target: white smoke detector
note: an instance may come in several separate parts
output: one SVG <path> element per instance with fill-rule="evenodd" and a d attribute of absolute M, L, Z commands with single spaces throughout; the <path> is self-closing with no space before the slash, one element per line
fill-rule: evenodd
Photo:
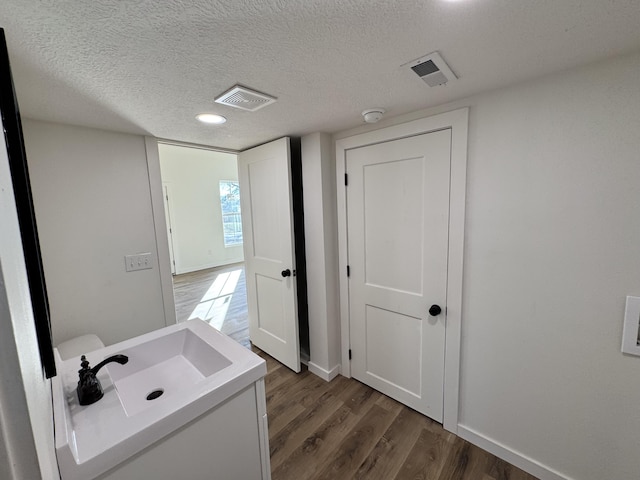
<path fill-rule="evenodd" d="M 381 108 L 375 108 L 371 109 L 363 110 L 362 115 L 366 123 L 375 123 L 379 121 L 383 116 L 385 110 Z"/>
<path fill-rule="evenodd" d="M 267 94 L 256 91 L 240 85 L 236 85 L 213 100 L 220 104 L 253 112 L 270 104 L 275 102 L 277 98 Z"/>
<path fill-rule="evenodd" d="M 431 87 L 442 85 L 457 80 L 457 77 L 446 63 L 438 52 L 433 52 L 427 55 L 403 65 L 402 67 L 409 67 L 426 83 Z"/>

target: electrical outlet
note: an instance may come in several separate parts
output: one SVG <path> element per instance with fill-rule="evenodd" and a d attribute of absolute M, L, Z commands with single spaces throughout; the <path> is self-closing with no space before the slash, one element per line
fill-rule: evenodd
<path fill-rule="evenodd" d="M 128 272 L 153 268 L 152 259 L 152 255 L 150 252 L 138 254 L 125 256 L 125 263 L 126 271 Z"/>

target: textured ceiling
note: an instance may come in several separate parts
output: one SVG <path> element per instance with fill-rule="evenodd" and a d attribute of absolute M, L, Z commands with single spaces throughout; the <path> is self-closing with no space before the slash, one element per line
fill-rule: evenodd
<path fill-rule="evenodd" d="M 5 29 L 22 116 L 35 119 L 96 127 L 231 149 L 245 148 L 285 135 L 300 135 L 317 131 L 334 132 L 362 124 L 361 110 L 383 106 L 390 117 L 600 59 L 640 49 L 640 1 L 632 0 L 229 0 L 4 0 L 0 1 L 0 26 Z M 447 86 L 430 88 L 403 64 L 436 50 L 440 52 L 461 80 Z M 212 99 L 238 82 L 277 97 L 278 102 L 253 113 L 215 104 Z M 227 124 L 217 127 L 200 125 L 193 116 L 202 112 L 216 112 L 229 118 Z"/>

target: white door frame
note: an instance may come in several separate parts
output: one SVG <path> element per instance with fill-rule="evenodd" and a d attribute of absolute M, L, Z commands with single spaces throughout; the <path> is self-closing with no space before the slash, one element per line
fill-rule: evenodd
<path fill-rule="evenodd" d="M 171 204 L 170 193 L 171 184 L 167 182 L 162 182 L 163 192 L 163 197 L 167 230 L 168 243 L 169 247 L 169 254 L 170 266 L 172 275 L 176 275 L 175 255 L 174 251 L 172 227 L 173 220 L 172 219 L 171 212 L 173 208 Z"/>
<path fill-rule="evenodd" d="M 348 150 L 374 144 L 451 128 L 451 164 L 449 230 L 449 255 L 447 265 L 447 282 L 446 327 L 444 381 L 444 402 L 443 425 L 446 430 L 457 434 L 458 420 L 461 337 L 464 233 L 468 121 L 469 108 L 462 108 L 457 110 L 341 139 L 336 141 L 336 177 L 338 186 L 343 185 L 346 171 L 346 155 Z M 351 377 L 349 354 L 350 339 L 349 298 L 349 290 L 346 268 L 348 264 L 348 242 L 346 200 L 346 189 L 338 187 L 337 193 L 338 240 L 339 244 L 339 274 L 341 338 L 341 373 L 347 377 Z"/>
<path fill-rule="evenodd" d="M 165 322 L 167 326 L 177 323 L 176 316 L 172 276 L 169 258 L 169 249 L 165 216 L 161 172 L 157 138 L 145 136 L 145 145 L 152 213 L 154 225 L 157 254 L 157 263 L 163 300 Z"/>

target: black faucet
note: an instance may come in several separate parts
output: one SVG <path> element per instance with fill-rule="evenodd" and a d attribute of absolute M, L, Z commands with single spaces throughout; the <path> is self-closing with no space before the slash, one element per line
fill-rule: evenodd
<path fill-rule="evenodd" d="M 85 355 L 81 355 L 81 369 L 78 371 L 79 377 L 77 392 L 80 405 L 89 405 L 95 403 L 103 397 L 104 393 L 101 385 L 96 375 L 99 370 L 105 365 L 112 362 L 116 362 L 123 365 L 128 362 L 128 357 L 122 354 L 118 354 L 107 358 L 92 368 L 89 368 L 89 363 L 86 359 Z"/>

